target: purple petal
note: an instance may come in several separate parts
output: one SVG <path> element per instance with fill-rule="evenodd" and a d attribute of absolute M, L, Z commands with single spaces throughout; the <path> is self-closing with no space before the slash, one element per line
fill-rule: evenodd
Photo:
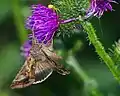
<path fill-rule="evenodd" d="M 87 18 L 92 17 L 90 16 L 94 16 L 101 17 L 103 15 L 104 11 L 108 11 L 108 10 L 112 11 L 113 10 L 111 5 L 112 1 L 113 3 L 117 3 L 113 0 L 90 0 L 90 6 L 86 13 L 88 13 L 84 16 Z"/>

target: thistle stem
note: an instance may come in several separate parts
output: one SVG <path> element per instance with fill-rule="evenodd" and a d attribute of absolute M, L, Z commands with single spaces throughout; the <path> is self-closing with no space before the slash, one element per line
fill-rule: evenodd
<path fill-rule="evenodd" d="M 62 19 L 60 23 L 62 24 L 69 23 L 73 21 L 77 20 L 77 18 L 70 18 L 72 19 L 63 20 Z"/>
<path fill-rule="evenodd" d="M 113 75 L 116 80 L 120 83 L 120 75 L 117 69 L 116 68 L 114 63 L 110 56 L 109 57 L 108 52 L 107 54 L 103 46 L 102 45 L 102 44 L 98 39 L 94 29 L 91 23 L 87 22 L 82 22 L 80 23 L 84 26 L 83 27 L 86 31 L 88 35 L 88 39 L 90 40 L 90 44 L 91 42 L 95 48 L 95 50 L 99 56 L 100 56 L 107 66 Z"/>

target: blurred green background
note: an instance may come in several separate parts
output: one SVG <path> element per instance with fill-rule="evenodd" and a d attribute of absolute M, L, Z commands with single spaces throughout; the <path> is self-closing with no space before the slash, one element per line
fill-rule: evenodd
<path fill-rule="evenodd" d="M 10 85 L 20 68 L 24 62 L 24 58 L 20 56 L 20 47 L 27 38 L 27 33 L 25 29 L 24 28 L 24 22 L 25 18 L 29 15 L 30 11 L 29 8 L 31 4 L 36 4 L 41 3 L 45 5 L 49 4 L 50 0 L 1 0 L 0 3 L 0 96 L 93 96 L 88 93 L 87 87 L 84 87 L 85 83 L 84 85 L 82 78 L 78 78 L 77 74 L 71 69 L 71 74 L 66 76 L 62 76 L 54 72 L 45 82 L 25 88 L 21 89 L 14 89 L 14 90 L 10 88 Z M 84 33 L 80 31 L 80 32 L 75 33 L 70 37 L 64 37 L 62 41 L 58 36 L 54 41 L 55 43 L 54 45 L 55 49 L 59 51 L 58 53 L 60 52 L 64 52 L 69 49 L 72 48 L 75 43 L 79 40 L 81 43 L 81 47 L 77 53 L 75 55 L 76 60 L 84 71 L 86 75 L 87 75 L 94 80 L 92 84 L 96 86 L 97 85 L 99 91 L 105 96 L 120 96 L 120 87 L 113 77 L 109 70 L 108 69 L 105 65 L 99 58 L 97 54 L 95 53 L 93 45 L 89 45 L 89 41 L 86 39 L 87 35 Z M 99 19 L 94 17 L 91 21 L 97 31 L 97 34 L 107 51 L 109 51 L 108 48 L 111 48 L 115 41 L 117 41 L 120 37 L 120 8 L 119 4 L 113 4 L 113 8 L 116 10 L 112 12 L 105 12 L 104 16 L 103 16 Z M 65 63 L 64 63 L 67 68 L 67 66 L 69 67 L 70 66 Z"/>

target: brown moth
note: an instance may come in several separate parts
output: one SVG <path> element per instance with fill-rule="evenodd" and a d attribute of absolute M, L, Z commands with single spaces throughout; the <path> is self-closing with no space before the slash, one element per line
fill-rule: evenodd
<path fill-rule="evenodd" d="M 34 37 L 32 41 L 32 46 L 30 50 L 30 53 L 21 69 L 18 73 L 14 80 L 13 81 L 11 85 L 12 90 L 13 89 L 18 88 L 23 88 L 31 85 L 34 84 L 40 83 L 47 79 L 52 73 L 53 71 L 57 71 L 58 73 L 62 75 L 66 75 L 69 74 L 69 71 L 67 70 L 60 64 L 58 62 L 61 58 L 61 57 L 56 55 L 56 54 L 53 50 L 53 44 L 51 43 L 48 44 L 50 45 L 46 45 L 38 43 L 36 39 Z"/>

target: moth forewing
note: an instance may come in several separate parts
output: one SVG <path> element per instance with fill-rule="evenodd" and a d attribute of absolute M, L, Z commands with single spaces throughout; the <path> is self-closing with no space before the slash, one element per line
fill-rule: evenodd
<path fill-rule="evenodd" d="M 34 67 L 32 66 L 34 63 L 34 59 L 30 56 L 28 57 L 27 58 L 24 64 L 21 69 L 18 73 L 14 80 L 13 81 L 11 85 L 11 87 L 12 89 L 17 88 L 23 88 L 29 86 L 35 81 L 34 74 Z"/>
<path fill-rule="evenodd" d="M 26 79 L 23 80 L 25 81 L 16 82 L 11 84 L 11 87 L 12 89 L 23 88 L 27 87 L 33 84 L 35 80 L 36 79 L 30 79 L 26 78 Z"/>
<path fill-rule="evenodd" d="M 47 61 L 43 62 L 39 63 L 41 62 L 37 62 L 35 73 L 35 82 L 32 84 L 35 84 L 40 83 L 44 81 L 52 74 L 53 70 L 52 66 L 50 66 L 49 61 L 45 60 Z"/>
<path fill-rule="evenodd" d="M 43 82 L 45 80 L 52 74 L 53 70 L 52 66 L 50 65 L 53 65 L 48 63 L 50 63 L 49 61 L 43 52 L 42 53 L 41 46 L 42 48 L 41 44 L 38 44 L 36 40 L 35 42 L 36 39 L 33 39 L 32 44 L 32 46 L 30 50 L 30 53 L 21 69 L 13 81 L 11 85 L 11 87 L 12 89 L 17 88 L 23 88 L 31 85 L 34 84 Z"/>
<path fill-rule="evenodd" d="M 59 60 L 63 59 L 61 58 L 63 57 L 59 56 L 54 52 L 49 50 L 49 49 L 42 47 L 42 49 L 41 49 L 51 63 L 49 65 L 54 66 L 54 71 L 56 71 L 60 74 L 62 75 L 66 75 L 70 73 L 67 69 L 66 70 L 62 64 L 59 64 Z M 51 64 L 52 64 L 53 65 L 51 65 Z"/>
<path fill-rule="evenodd" d="M 32 47 L 31 47 L 29 55 L 26 60 L 23 66 L 13 81 L 11 85 L 11 88 L 23 88 L 31 85 L 34 84 L 40 83 L 44 81 L 51 75 L 53 71 L 57 71 L 60 74 L 65 75 L 69 74 L 69 70 L 68 72 L 63 66 L 58 63 L 58 62 L 61 58 L 62 57 L 58 56 L 57 55 L 54 51 L 53 53 L 52 47 L 53 47 L 52 43 L 47 45 L 43 44 L 39 44 L 36 40 L 37 39 L 33 38 L 32 43 Z"/>

